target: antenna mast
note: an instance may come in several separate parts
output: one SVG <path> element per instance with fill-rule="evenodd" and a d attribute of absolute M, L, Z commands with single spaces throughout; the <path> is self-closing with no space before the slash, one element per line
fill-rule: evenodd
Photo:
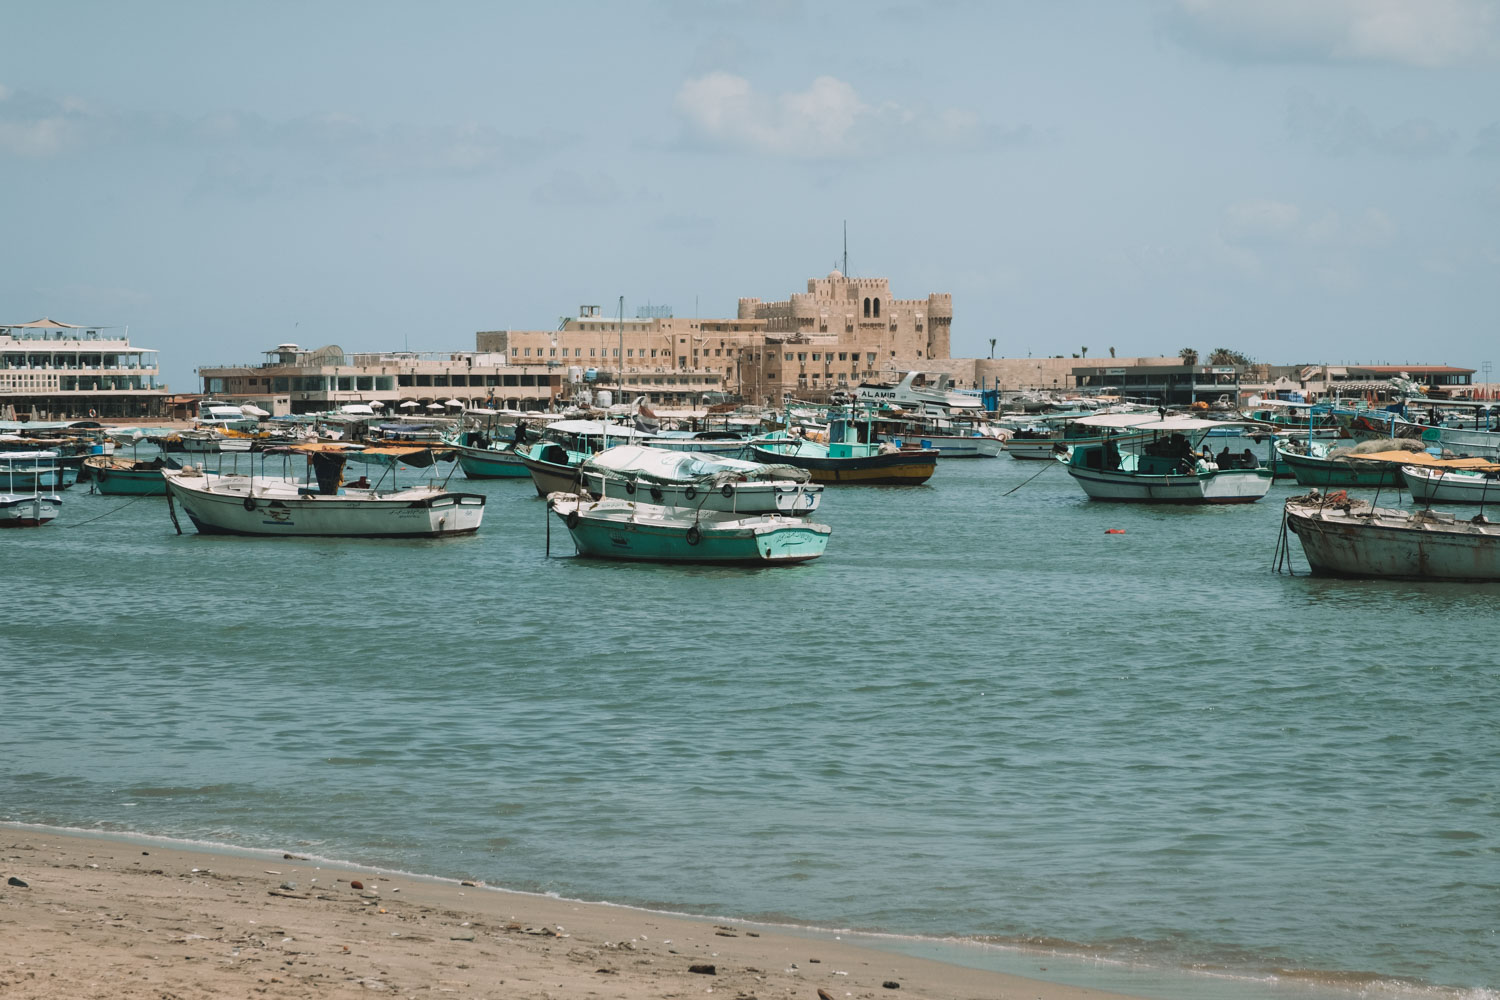
<path fill-rule="evenodd" d="M 847 277 L 849 276 L 847 258 L 848 260 L 847 249 L 847 220 L 844 220 L 843 227 L 843 274 Z"/>

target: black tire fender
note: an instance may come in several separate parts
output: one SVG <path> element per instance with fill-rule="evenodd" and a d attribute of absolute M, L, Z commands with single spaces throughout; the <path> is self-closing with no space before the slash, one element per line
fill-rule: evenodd
<path fill-rule="evenodd" d="M 254 498 L 248 495 L 243 501 L 243 506 L 246 511 L 252 512 L 256 510 L 256 502 Z"/>
<path fill-rule="evenodd" d="M 630 495 L 635 495 L 637 488 L 637 483 L 633 480 L 626 480 L 624 484 L 625 492 Z"/>
<path fill-rule="evenodd" d="M 697 524 L 690 526 L 686 533 L 686 541 L 691 546 L 695 546 L 699 544 L 701 540 L 701 531 Z"/>
<path fill-rule="evenodd" d="M 721 493 L 726 499 L 732 497 L 734 493 L 734 485 L 726 482 L 721 488 Z"/>
<path fill-rule="evenodd" d="M 684 498 L 690 501 L 696 498 L 698 494 L 698 492 L 695 485 L 690 484 L 685 487 L 683 492 Z"/>
<path fill-rule="evenodd" d="M 653 485 L 650 490 L 650 495 L 653 502 L 660 504 L 664 495 L 662 489 L 658 486 Z"/>
<path fill-rule="evenodd" d="M 564 518 L 566 526 L 571 529 L 576 528 L 580 522 L 579 512 L 575 509 L 569 511 Z"/>

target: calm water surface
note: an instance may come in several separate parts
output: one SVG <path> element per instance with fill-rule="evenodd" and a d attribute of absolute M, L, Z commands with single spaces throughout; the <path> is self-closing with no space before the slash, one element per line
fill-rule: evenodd
<path fill-rule="evenodd" d="M 944 463 L 927 488 L 829 488 L 820 518 L 835 528 L 826 558 L 802 567 L 750 571 L 581 561 L 556 522 L 547 559 L 545 511 L 528 482 L 468 483 L 490 497 L 483 531 L 474 538 L 411 542 L 217 539 L 174 533 L 163 502 L 69 493 L 56 525 L 0 536 L 0 560 L 14 589 L 0 634 L 0 819 L 305 852 L 359 863 L 657 908 L 909 936 L 888 946 L 925 949 L 934 938 L 1045 947 L 1106 960 L 1091 984 L 1152 996 L 1190 996 L 1227 975 L 1254 995 L 1299 996 L 1330 985 L 1349 994 L 1494 997 L 1500 989 L 1500 667 L 1493 640 L 1500 586 L 1326 581 L 1271 573 L 1285 486 L 1251 507 L 1181 509 L 1088 503 L 1062 469 L 1004 459 Z M 1141 970 L 1190 970 L 1187 988 L 1141 976 Z"/>

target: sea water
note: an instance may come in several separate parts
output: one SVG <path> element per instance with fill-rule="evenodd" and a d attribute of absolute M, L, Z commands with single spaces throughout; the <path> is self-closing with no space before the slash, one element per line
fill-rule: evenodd
<path fill-rule="evenodd" d="M 817 519 L 834 527 L 826 557 L 804 566 L 745 570 L 580 560 L 560 522 L 550 524 L 530 481 L 452 482 L 489 498 L 478 536 L 424 541 L 239 539 L 175 533 L 163 499 L 92 496 L 74 487 L 54 525 L 0 536 L 9 599 L 0 634 L 0 820 L 263 848 L 641 907 L 882 934 L 882 946 L 1009 968 L 1147 996 L 1206 996 L 1232 981 L 1255 995 L 1302 996 L 1327 987 L 1356 994 L 1492 997 L 1500 986 L 1500 661 L 1494 641 L 1500 586 L 1326 580 L 1272 572 L 1286 485 L 1255 505 L 1187 508 L 1090 503 L 1059 465 L 1000 459 L 943 462 L 927 487 L 829 487 Z"/>

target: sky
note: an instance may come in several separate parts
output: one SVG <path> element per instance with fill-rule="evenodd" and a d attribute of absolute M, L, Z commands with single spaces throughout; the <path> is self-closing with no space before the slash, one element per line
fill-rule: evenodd
<path fill-rule="evenodd" d="M 197 389 L 196 367 L 255 361 L 278 342 L 368 350 L 473 350 L 476 330 L 550 329 L 581 305 L 670 306 L 677 316 L 734 317 L 740 296 L 780 301 L 838 266 L 857 276 L 888 278 L 898 299 L 953 293 L 953 355 L 1069 355 L 1156 355 L 1228 347 L 1265 363 L 1424 362 L 1480 367 L 1493 358 L 1500 307 L 1500 0 L 649 0 L 609 2 L 239 3 L 0 3 L 0 324 L 39 318 L 128 328 L 132 343 L 161 351 L 162 373 L 177 391 Z"/>

